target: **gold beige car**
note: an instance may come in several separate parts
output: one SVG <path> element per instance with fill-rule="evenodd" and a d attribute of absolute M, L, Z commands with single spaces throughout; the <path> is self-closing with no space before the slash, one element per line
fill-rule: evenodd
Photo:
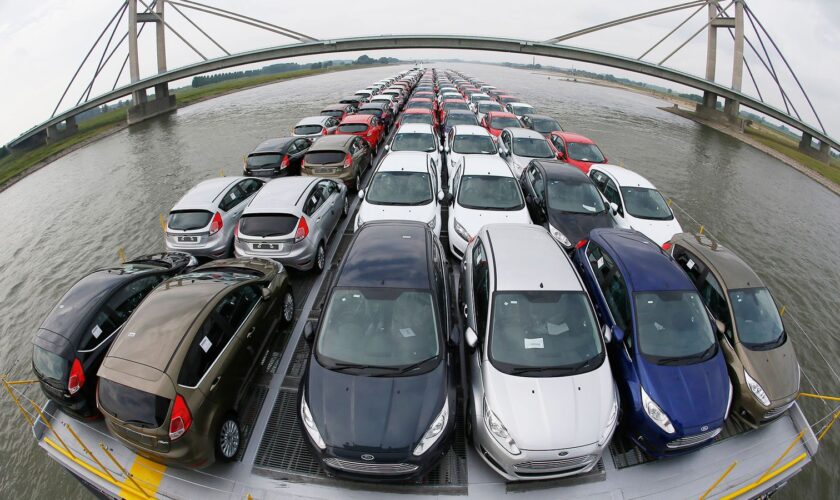
<path fill-rule="evenodd" d="M 694 282 L 710 313 L 717 320 L 721 346 L 724 352 L 735 391 L 732 413 L 752 427 L 757 427 L 778 418 L 793 404 L 799 393 L 800 371 L 793 345 L 785 330 L 777 305 L 763 282 L 748 265 L 730 250 L 704 236 L 687 233 L 678 233 L 665 246 L 669 246 L 673 256 Z"/>
<path fill-rule="evenodd" d="M 343 135 L 327 135 L 316 140 L 304 158 L 300 175 L 324 177 L 342 181 L 348 186 L 357 190 L 360 188 L 362 175 L 372 165 L 372 156 L 370 146 L 361 136 Z"/>
<path fill-rule="evenodd" d="M 239 409 L 258 367 L 257 360 L 280 322 L 291 322 L 294 314 L 294 302 L 288 275 L 280 264 L 264 258 L 218 260 L 164 282 L 148 295 L 129 318 L 106 356 L 98 373 L 97 404 L 112 434 L 140 455 L 158 462 L 192 468 L 204 467 L 217 460 L 228 461 L 236 457 L 242 443 Z"/>

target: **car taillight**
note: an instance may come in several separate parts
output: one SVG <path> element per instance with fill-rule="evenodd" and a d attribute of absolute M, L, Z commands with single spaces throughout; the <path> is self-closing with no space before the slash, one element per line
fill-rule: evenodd
<path fill-rule="evenodd" d="M 587 239 L 583 239 L 579 241 L 576 246 L 576 249 L 579 249 L 585 246 L 588 242 L 588 240 Z"/>
<path fill-rule="evenodd" d="M 328 130 L 326 128 L 322 128 L 322 135 L 328 135 Z"/>
<path fill-rule="evenodd" d="M 234 232 L 234 238 L 238 239 L 239 233 L 239 224 L 237 221 L 237 223 L 234 227 L 233 234 Z"/>
<path fill-rule="evenodd" d="M 304 217 L 300 217 L 295 234 L 294 241 L 296 243 L 302 240 L 308 236 L 309 232 L 308 226 Z"/>
<path fill-rule="evenodd" d="M 189 430 L 192 421 L 191 414 L 183 397 L 176 394 L 172 412 L 171 414 L 169 430 L 169 436 L 172 441 L 176 440 Z"/>
<path fill-rule="evenodd" d="M 661 248 L 666 251 L 668 251 L 670 250 L 672 245 L 671 244 L 670 242 L 666 242 L 664 243 L 663 243 Z"/>
<path fill-rule="evenodd" d="M 81 364 L 77 357 L 75 358 L 72 365 L 68 382 L 68 391 L 71 395 L 77 393 L 81 389 L 85 382 L 85 375 Z"/>
<path fill-rule="evenodd" d="M 343 164 L 344 168 L 349 168 L 352 164 L 352 156 L 348 153 L 347 153 Z"/>
<path fill-rule="evenodd" d="M 371 127 L 369 130 L 368 128 L 367 136 L 372 136 L 373 132 L 373 130 Z"/>
<path fill-rule="evenodd" d="M 222 229 L 223 225 L 223 221 L 220 213 L 216 212 L 211 222 L 209 233 L 209 235 L 213 235 Z"/>
<path fill-rule="evenodd" d="M 283 169 L 289 167 L 290 163 L 289 157 L 285 155 L 280 165 L 280 168 Z"/>

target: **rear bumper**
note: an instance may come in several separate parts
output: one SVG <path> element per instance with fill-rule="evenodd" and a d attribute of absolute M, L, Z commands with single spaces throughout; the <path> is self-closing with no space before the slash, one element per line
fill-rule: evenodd
<path fill-rule="evenodd" d="M 170 236 L 168 233 L 165 239 L 165 246 L 167 251 L 175 251 L 188 253 L 194 256 L 201 257 L 218 258 L 227 256 L 230 242 L 228 239 L 210 237 L 207 242 L 197 245 L 177 243 L 176 236 Z"/>
<path fill-rule="evenodd" d="M 314 267 L 317 250 L 317 242 L 311 238 L 307 238 L 302 241 L 291 244 L 292 248 L 287 252 L 258 251 L 250 249 L 247 244 L 236 240 L 234 243 L 234 254 L 236 258 L 247 257 L 254 257 L 270 259 L 279 262 L 285 266 L 305 271 L 310 270 Z"/>

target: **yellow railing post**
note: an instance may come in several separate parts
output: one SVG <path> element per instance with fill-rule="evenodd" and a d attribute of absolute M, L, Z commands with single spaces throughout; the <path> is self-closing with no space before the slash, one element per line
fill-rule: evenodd
<path fill-rule="evenodd" d="M 785 311 L 786 307 L 786 306 L 783 305 L 780 310 L 779 312 L 780 316 L 784 316 Z"/>
<path fill-rule="evenodd" d="M 72 450 L 66 444 L 58 433 L 54 429 L 49 421 L 45 416 L 40 406 L 30 399 L 29 401 L 37 412 L 40 418 L 44 423 L 45 425 L 50 431 L 58 440 L 67 452 L 74 458 L 76 457 Z"/>
<path fill-rule="evenodd" d="M 121 264 L 126 262 L 126 255 L 125 251 L 123 247 L 119 247 L 118 250 L 118 256 Z"/>
<path fill-rule="evenodd" d="M 827 426 L 821 431 L 818 437 L 818 441 L 821 441 L 823 437 L 824 437 L 834 424 L 840 416 L 840 410 L 833 415 L 833 416 L 831 420 Z"/>
<path fill-rule="evenodd" d="M 802 430 L 790 444 L 785 450 L 773 463 L 760 477 L 759 482 L 763 481 L 783 459 L 791 450 L 802 438 L 804 436 L 805 430 Z"/>
<path fill-rule="evenodd" d="M 110 477 L 113 481 L 117 481 L 110 472 L 96 457 L 93 453 L 83 442 L 68 423 L 64 423 L 65 428 L 70 432 L 90 458 L 102 469 L 104 473 Z"/>
<path fill-rule="evenodd" d="M 799 393 L 800 398 L 801 397 L 807 397 L 826 400 L 831 401 L 835 401 L 840 402 L 840 397 L 827 396 L 809 393 Z"/>
<path fill-rule="evenodd" d="M 699 234 L 702 235 L 704 234 L 704 225 L 700 225 Z"/>
<path fill-rule="evenodd" d="M 134 486 L 148 498 L 152 498 L 139 484 L 134 478 L 120 463 L 107 448 L 104 444 L 100 442 L 99 445 L 100 447 L 117 467 L 126 478 L 132 482 Z"/>
<path fill-rule="evenodd" d="M 14 393 L 8 381 L 3 376 L 2 381 L 5 388 L 15 403 L 18 407 L 21 413 L 27 421 L 30 427 L 34 426 L 34 422 L 28 413 L 23 407 L 19 400 Z"/>
<path fill-rule="evenodd" d="M 162 230 L 163 234 L 164 232 L 164 237 L 166 234 L 166 223 L 163 213 L 159 214 L 159 219 Z"/>
<path fill-rule="evenodd" d="M 699 498 L 699 500 L 704 500 L 729 474 L 734 468 L 737 464 L 737 460 L 731 464 L 717 480 L 712 484 L 710 488 L 705 491 Z"/>

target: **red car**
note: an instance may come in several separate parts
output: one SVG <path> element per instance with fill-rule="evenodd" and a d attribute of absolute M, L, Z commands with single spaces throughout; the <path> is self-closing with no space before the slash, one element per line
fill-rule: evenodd
<path fill-rule="evenodd" d="M 496 137 L 500 136 L 502 129 L 510 127 L 522 127 L 521 123 L 514 114 L 508 112 L 498 111 L 487 112 L 480 125 L 486 128 L 492 135 Z"/>
<path fill-rule="evenodd" d="M 337 134 L 356 135 L 362 137 L 369 145 L 372 151 L 377 151 L 379 143 L 384 139 L 385 133 L 384 126 L 377 116 L 362 114 L 347 115 L 339 125 L 335 133 Z"/>
<path fill-rule="evenodd" d="M 432 112 L 436 113 L 437 109 L 437 103 L 433 99 L 425 98 L 419 98 L 413 97 L 409 99 L 405 107 L 406 110 L 411 109 L 426 109 Z"/>
<path fill-rule="evenodd" d="M 435 113 L 426 109 L 411 108 L 404 110 L 397 123 L 397 127 L 401 126 L 404 123 L 425 123 L 433 126 L 436 132 L 439 130 L 439 122 Z"/>
<path fill-rule="evenodd" d="M 568 163 L 577 167 L 585 173 L 588 174 L 590 166 L 597 163 L 608 163 L 608 159 L 594 142 L 586 137 L 575 133 L 554 131 L 550 134 L 548 142 L 558 155 L 558 158 Z"/>

